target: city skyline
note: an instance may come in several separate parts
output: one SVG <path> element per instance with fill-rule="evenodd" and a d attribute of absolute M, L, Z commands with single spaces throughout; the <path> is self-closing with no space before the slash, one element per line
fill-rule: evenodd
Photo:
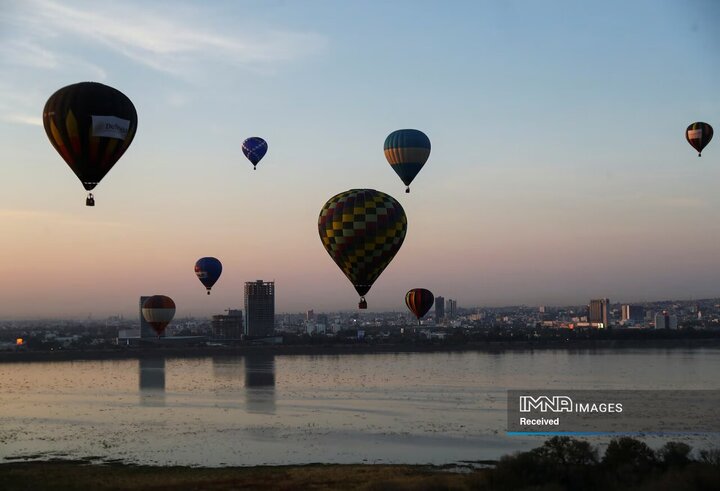
<path fill-rule="evenodd" d="M 465 316 L 484 311 L 500 311 L 508 309 L 529 310 L 536 309 L 540 315 L 552 311 L 570 310 L 580 317 L 587 317 L 591 315 L 593 302 L 598 300 L 590 298 L 582 302 L 567 304 L 526 304 L 522 303 L 490 305 L 455 304 L 456 313 L 462 311 Z M 303 311 L 290 311 L 276 310 L 274 314 L 275 318 L 283 316 L 299 316 L 308 319 L 308 314 L 312 312 L 312 317 L 332 315 L 363 316 L 404 314 L 410 319 L 414 319 L 414 313 L 405 304 L 393 309 L 374 309 L 362 310 L 351 308 L 323 310 L 311 309 Z M 704 303 L 715 300 L 720 307 L 720 297 L 708 297 L 706 298 L 658 298 L 646 300 L 631 300 L 623 299 L 607 303 L 607 313 L 614 312 L 621 321 L 626 320 L 625 308 L 637 309 L 645 316 L 646 310 L 643 305 Z M 106 315 L 89 312 L 82 316 L 54 316 L 0 317 L 0 321 L 50 321 L 54 320 L 72 322 L 72 321 L 133 319 L 139 316 L 137 310 L 126 313 L 118 311 Z M 229 306 L 207 315 L 189 313 L 182 316 L 175 316 L 171 324 L 190 319 L 205 319 L 212 322 L 216 318 L 238 316 L 244 329 L 245 318 L 242 300 L 234 306 Z M 420 319 L 438 321 L 437 311 L 439 298 L 443 300 L 440 319 L 450 320 L 446 310 L 446 301 L 441 295 L 435 298 L 434 306 Z M 144 323 L 149 337 L 157 337 L 139 313 L 141 328 Z M 139 298 L 141 303 L 148 297 L 144 296 Z M 455 302 L 453 298 L 447 300 Z M 246 283 L 257 283 L 256 281 Z"/>
<path fill-rule="evenodd" d="M 713 95 L 720 68 L 713 60 L 720 38 L 713 24 L 720 16 L 720 6 L 713 1 L 577 4 L 460 2 L 451 10 L 437 3 L 396 2 L 359 4 L 218 2 L 206 7 L 188 2 L 162 4 L 35 0 L 4 2 L 0 10 L 0 144 L 5 170 L 0 185 L 0 224 L 4 232 L 0 275 L 7 279 L 0 291 L 0 318 L 99 316 L 135 312 L 140 294 L 167 294 L 177 302 L 177 317 L 208 316 L 242 306 L 243 283 L 261 277 L 277 283 L 277 312 L 355 310 L 357 294 L 323 249 L 317 233 L 317 216 L 328 197 L 351 188 L 374 188 L 400 200 L 409 220 L 404 246 L 367 295 L 370 311 L 404 310 L 404 293 L 418 286 L 465 305 L 578 305 L 599 297 L 640 302 L 660 298 L 714 297 L 720 275 L 720 198 L 713 187 L 720 175 L 720 141 L 711 142 L 700 159 L 683 138 L 684 127 L 696 120 L 720 126 L 720 103 Z M 138 108 L 137 139 L 94 192 L 98 205 L 86 210 L 82 186 L 45 138 L 41 118 L 42 106 L 55 89 L 84 80 L 100 81 L 124 92 Z M 383 156 L 384 137 L 398 128 L 420 128 L 432 141 L 431 156 L 408 193 Z M 209 297 L 193 272 L 193 263 L 206 255 L 223 262 L 223 273 Z M 241 142 L 250 135 L 267 138 L 269 151 L 255 172 L 241 153 Z"/>

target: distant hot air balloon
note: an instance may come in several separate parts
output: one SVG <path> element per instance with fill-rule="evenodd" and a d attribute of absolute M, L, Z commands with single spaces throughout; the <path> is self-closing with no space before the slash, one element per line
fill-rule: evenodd
<path fill-rule="evenodd" d="M 700 157 L 702 151 L 711 140 L 713 136 L 713 128 L 709 124 L 702 122 L 695 122 L 688 126 L 686 130 L 686 138 L 689 144 L 698 151 L 698 156 Z"/>
<path fill-rule="evenodd" d="M 174 301 L 169 297 L 162 295 L 153 295 L 145 300 L 142 307 L 142 314 L 144 318 L 158 334 L 158 337 L 161 336 L 168 324 L 172 321 L 176 309 Z"/>
<path fill-rule="evenodd" d="M 402 245 L 407 229 L 407 218 L 401 205 L 392 197 L 384 193 L 370 189 L 354 189 L 336 195 L 328 200 L 321 210 L 318 221 L 319 235 L 325 248 L 331 257 L 351 282 L 360 296 L 359 308 L 363 309 L 368 308 L 364 296 L 391 261 Z"/>
<path fill-rule="evenodd" d="M 434 304 L 434 296 L 429 290 L 422 288 L 417 288 L 409 290 L 406 294 L 405 299 L 407 307 L 411 310 L 418 320 L 418 324 L 420 323 L 420 319 L 426 314 Z"/>
<path fill-rule="evenodd" d="M 222 265 L 220 261 L 213 257 L 204 257 L 195 262 L 194 270 L 197 276 L 207 290 L 207 294 L 210 295 L 210 290 L 219 278 L 222 272 Z"/>
<path fill-rule="evenodd" d="M 253 164 L 255 170 L 257 165 L 267 152 L 268 148 L 267 142 L 263 139 L 259 137 L 250 137 L 245 140 L 242 145 L 242 150 L 247 159 Z"/>
<path fill-rule="evenodd" d="M 410 192 L 410 184 L 429 158 L 431 147 L 430 140 L 423 132 L 413 129 L 403 129 L 392 132 L 387 138 L 384 143 L 384 153 L 387 160 L 406 186 L 406 193 Z"/>
<path fill-rule="evenodd" d="M 59 89 L 46 102 L 43 112 L 43 122 L 46 133 L 53 146 L 80 180 L 87 191 L 91 191 L 98 184 L 125 152 L 134 138 L 137 127 L 137 114 L 134 106 L 128 97 L 114 88 L 96 82 L 82 82 Z M 86 206 L 94 206 L 94 196 L 89 192 L 86 201 Z"/>

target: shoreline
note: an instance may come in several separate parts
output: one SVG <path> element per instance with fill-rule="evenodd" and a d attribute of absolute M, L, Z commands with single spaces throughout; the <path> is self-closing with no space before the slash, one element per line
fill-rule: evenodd
<path fill-rule="evenodd" d="M 650 340 L 626 339 L 605 340 L 591 339 L 564 341 L 494 341 L 459 344 L 442 343 L 432 344 L 359 344 L 299 345 L 205 346 L 193 347 L 149 346 L 96 350 L 6 351 L 0 352 L 0 363 L 25 362 L 43 362 L 89 360 L 112 360 L 135 359 L 160 356 L 171 358 L 199 358 L 219 356 L 247 356 L 251 355 L 274 356 L 303 356 L 326 355 L 330 356 L 376 354 L 445 353 L 461 353 L 468 352 L 497 353 L 509 351 L 558 350 L 577 351 L 600 350 L 649 349 L 685 349 L 720 348 L 720 339 L 680 338 L 682 339 L 654 339 Z"/>

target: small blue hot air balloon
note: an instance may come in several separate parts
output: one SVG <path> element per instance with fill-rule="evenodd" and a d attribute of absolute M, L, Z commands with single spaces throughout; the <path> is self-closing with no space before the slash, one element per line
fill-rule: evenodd
<path fill-rule="evenodd" d="M 245 140 L 242 145 L 242 150 L 244 154 L 253 165 L 255 170 L 257 165 L 267 152 L 268 147 L 267 143 L 263 138 L 257 137 L 250 137 Z"/>
<path fill-rule="evenodd" d="M 220 261 L 213 257 L 203 257 L 196 262 L 194 269 L 197 276 L 207 290 L 208 296 L 212 287 L 219 278 L 222 272 L 222 265 Z"/>
<path fill-rule="evenodd" d="M 409 186 L 410 184 L 429 158 L 431 147 L 429 138 L 421 131 L 413 129 L 403 129 L 392 132 L 386 139 L 384 145 L 384 153 L 388 162 L 398 175 L 407 187 L 406 193 L 410 192 Z"/>

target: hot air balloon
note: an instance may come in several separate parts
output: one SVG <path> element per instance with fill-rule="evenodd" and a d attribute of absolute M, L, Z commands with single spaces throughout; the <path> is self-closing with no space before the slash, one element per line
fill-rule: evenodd
<path fill-rule="evenodd" d="M 420 324 L 420 320 L 430 309 L 434 304 L 434 296 L 429 290 L 422 288 L 415 288 L 410 290 L 406 293 L 405 300 L 407 307 L 411 310 L 418 320 L 418 324 Z"/>
<path fill-rule="evenodd" d="M 406 186 L 406 193 L 410 192 L 409 185 L 427 161 L 430 154 L 431 146 L 429 138 L 421 131 L 413 129 L 402 129 L 393 132 L 387 137 L 384 143 L 384 153 L 387 160 Z"/>
<path fill-rule="evenodd" d="M 327 201 L 321 210 L 318 221 L 319 234 L 323 245 L 331 257 L 351 282 L 360 296 L 359 308 L 364 309 L 368 307 L 364 297 L 371 287 L 399 250 L 405 237 L 407 228 L 407 218 L 401 205 L 392 197 L 384 193 L 370 189 L 353 189 L 334 196 Z"/>
<path fill-rule="evenodd" d="M 111 87 L 96 82 L 82 82 L 59 89 L 46 102 L 43 112 L 43 122 L 46 133 L 53 146 L 80 180 L 87 191 L 93 190 L 125 152 L 134 138 L 137 127 L 137 113 L 130 99 L 121 92 Z M 87 193 L 86 206 L 94 206 L 94 198 L 92 193 Z"/>
<path fill-rule="evenodd" d="M 222 265 L 220 261 L 213 257 L 203 257 L 195 262 L 194 270 L 197 276 L 207 290 L 207 294 L 210 295 L 210 290 L 219 278 L 222 272 Z"/>
<path fill-rule="evenodd" d="M 255 170 L 257 165 L 267 152 L 268 148 L 267 142 L 263 139 L 259 137 L 250 137 L 245 140 L 242 145 L 242 150 L 247 159 L 253 164 Z"/>
<path fill-rule="evenodd" d="M 709 124 L 702 122 L 695 122 L 688 126 L 686 130 L 686 138 L 689 144 L 698 151 L 698 156 L 700 157 L 702 151 L 711 140 L 713 136 L 713 128 Z"/>
<path fill-rule="evenodd" d="M 145 300 L 142 307 L 142 314 L 145 320 L 147 321 L 160 337 L 168 324 L 172 321 L 176 310 L 174 301 L 171 298 L 164 295 L 154 295 Z"/>

